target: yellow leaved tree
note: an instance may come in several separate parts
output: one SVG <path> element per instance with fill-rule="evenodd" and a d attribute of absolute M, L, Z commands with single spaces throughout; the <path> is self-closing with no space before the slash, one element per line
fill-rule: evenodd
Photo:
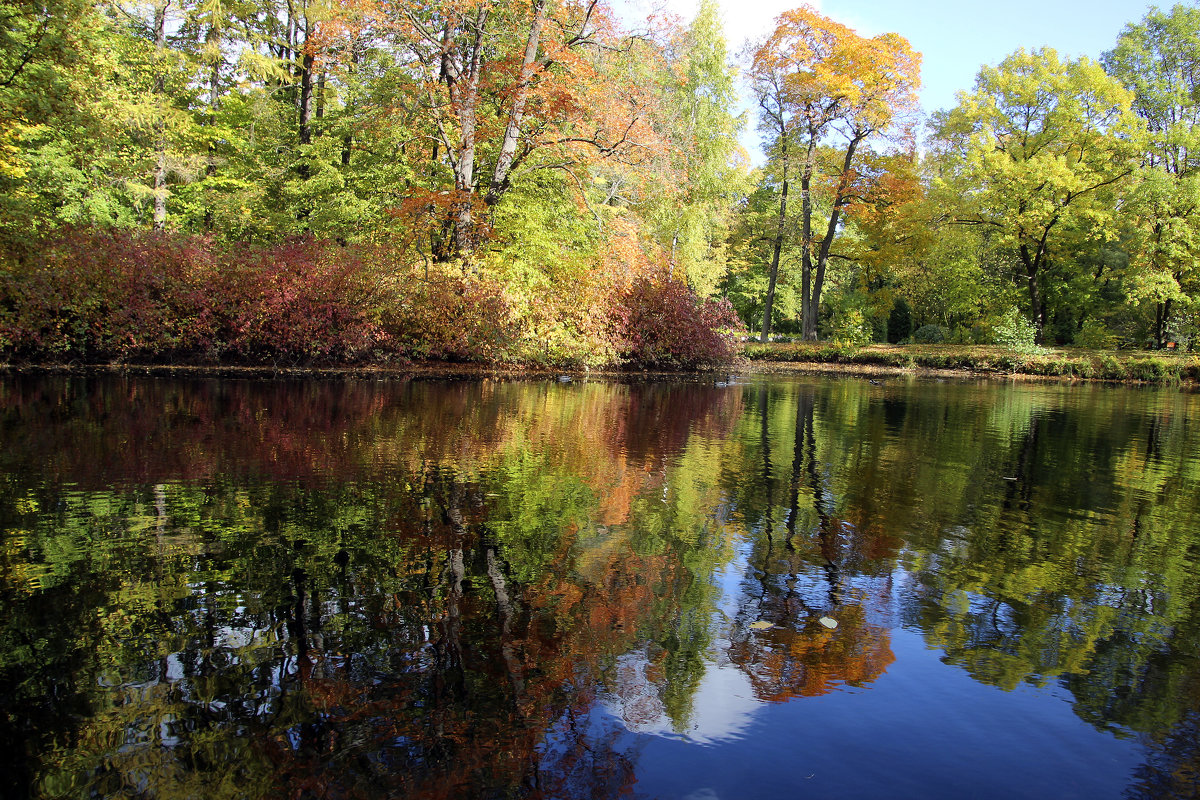
<path fill-rule="evenodd" d="M 800 235 L 802 258 L 802 314 L 804 339 L 817 339 L 817 316 L 830 250 L 844 210 L 852 200 L 856 158 L 867 139 L 891 132 L 916 103 L 915 89 L 919 86 L 920 57 L 903 37 L 890 32 L 869 39 L 805 5 L 779 15 L 773 33 L 753 50 L 749 77 L 760 112 L 760 125 L 779 186 L 779 208 L 775 226 L 761 338 L 765 342 L 770 332 L 771 312 L 784 240 L 790 235 L 787 206 L 790 181 L 798 177 L 801 196 Z M 832 187 L 820 223 L 814 228 L 814 186 L 824 177 Z M 832 165 L 831 175 L 821 175 L 820 149 L 836 142 L 842 157 Z"/>

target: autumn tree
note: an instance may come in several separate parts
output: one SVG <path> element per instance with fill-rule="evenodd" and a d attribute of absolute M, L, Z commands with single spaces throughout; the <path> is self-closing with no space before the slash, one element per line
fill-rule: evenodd
<path fill-rule="evenodd" d="M 1020 49 L 995 67 L 981 69 L 973 92 L 960 95 L 958 107 L 935 117 L 935 140 L 942 168 L 937 184 L 963 200 L 955 215 L 957 223 L 989 227 L 1015 255 L 1015 276 L 1028 291 L 1029 310 L 1041 341 L 1048 319 L 1047 292 L 1061 289 L 1067 283 L 1075 252 L 1083 242 L 1101 242 L 1114 236 L 1119 214 L 1112 193 L 1133 174 L 1140 124 L 1130 109 L 1131 95 L 1095 62 L 1085 58 L 1064 61 L 1050 48 L 1027 52 Z"/>
<path fill-rule="evenodd" d="M 914 106 L 921 59 L 902 36 L 892 33 L 864 39 L 849 28 L 804 6 L 778 16 L 774 32 L 753 51 L 749 77 L 761 115 L 760 124 L 771 159 L 778 162 L 779 199 L 761 336 L 765 342 L 770 332 L 770 317 L 782 248 L 787 234 L 788 197 L 791 181 L 799 180 L 801 210 L 800 224 L 803 336 L 809 341 L 817 338 L 817 317 L 831 248 L 849 199 L 857 153 L 869 138 L 886 133 L 899 114 Z M 814 229 L 815 183 L 820 179 L 818 149 L 834 139 L 841 140 L 840 162 L 833 168 L 827 216 Z"/>
<path fill-rule="evenodd" d="M 730 211 L 745 181 L 744 158 L 737 139 L 745 118 L 735 112 L 738 100 L 735 85 L 736 72 L 729 64 L 717 7 L 714 0 L 702 0 L 694 20 L 668 33 L 657 73 L 659 104 L 655 125 L 665 143 L 650 169 L 636 168 L 644 172 L 655 172 L 644 196 L 642 213 L 667 254 L 667 274 L 685 280 L 702 295 L 712 294 L 726 269 L 723 247 L 730 220 Z"/>
<path fill-rule="evenodd" d="M 1156 347 L 1164 346 L 1177 309 L 1193 307 L 1200 290 L 1200 271 L 1195 267 L 1200 256 L 1200 135 L 1197 131 L 1200 114 L 1200 9 L 1176 5 L 1169 11 L 1152 9 L 1141 23 L 1128 25 L 1118 40 L 1116 47 L 1101 58 L 1106 70 L 1133 93 L 1132 109 L 1145 122 L 1148 136 L 1130 207 L 1135 213 L 1139 235 L 1130 253 L 1130 290 L 1133 298 L 1154 307 L 1153 337 Z"/>
<path fill-rule="evenodd" d="M 832 286 L 837 291 L 830 298 L 830 330 L 842 341 L 865 341 L 872 337 L 896 340 L 886 322 L 898 298 L 907 295 L 915 282 L 910 279 L 925 263 L 940 234 L 936 229 L 937 213 L 924 181 L 922 166 L 914 142 L 908 141 L 904 147 L 889 151 L 865 150 L 846 193 L 845 229 L 829 258 L 836 267 L 830 274 Z M 839 154 L 832 150 L 827 157 L 837 159 Z"/>
<path fill-rule="evenodd" d="M 487 227 L 486 211 L 497 205 L 523 172 L 545 169 L 576 170 L 593 159 L 618 158 L 645 148 L 651 104 L 647 94 L 631 81 L 623 59 L 628 50 L 597 0 L 579 4 L 540 0 L 501 7 L 482 0 L 466 0 L 452 4 L 411 2 L 399 5 L 390 14 L 395 43 L 410 53 L 420 92 L 411 99 L 430 125 L 422 135 L 431 162 L 446 164 L 450 186 L 434 179 L 426 195 L 416 194 L 417 203 L 438 206 L 446 232 L 433 255 L 442 260 L 473 252 Z"/>

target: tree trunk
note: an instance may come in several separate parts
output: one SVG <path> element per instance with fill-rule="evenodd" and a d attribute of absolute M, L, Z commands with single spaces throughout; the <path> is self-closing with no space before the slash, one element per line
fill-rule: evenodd
<path fill-rule="evenodd" d="M 843 167 L 826 232 L 819 249 L 811 295 L 806 290 L 804 294 L 807 306 L 803 314 L 803 340 L 817 342 L 817 322 L 824 279 L 830 251 L 836 232 L 849 183 L 850 170 L 854 154 L 858 144 L 866 135 L 857 135 L 850 140 L 844 158 Z"/>
<path fill-rule="evenodd" d="M 1155 348 L 1160 350 L 1165 348 L 1167 344 L 1169 319 L 1172 311 L 1173 301 L 1169 298 L 1161 302 L 1156 304 L 1156 309 L 1154 329 L 1154 342 Z"/>
<path fill-rule="evenodd" d="M 782 180 L 780 204 L 768 278 L 768 286 L 764 304 L 764 310 L 760 341 L 765 344 L 768 340 L 771 328 L 771 319 L 781 254 L 785 232 L 789 185 L 788 176 L 787 137 L 785 133 L 781 138 L 782 166 Z"/>
<path fill-rule="evenodd" d="M 353 136 L 348 127 L 343 139 L 340 162 L 343 167 L 349 167 L 353 145 Z M 349 65 L 348 70 L 351 75 L 355 74 L 360 60 L 360 41 L 356 35 L 351 45 Z M 346 107 L 347 116 L 352 116 L 354 106 L 348 103 Z"/>
<path fill-rule="evenodd" d="M 313 32 L 313 24 L 306 8 L 303 28 L 304 38 L 301 48 L 303 53 L 300 64 L 300 94 L 298 108 L 298 142 L 301 148 L 300 159 L 297 169 L 301 181 L 307 181 L 311 176 L 311 169 L 308 162 L 310 155 L 307 151 L 307 146 L 311 144 L 313 132 L 312 127 L 313 96 L 314 92 L 313 68 L 315 59 L 312 52 L 311 39 Z M 302 200 L 296 216 L 298 221 L 303 222 L 311 215 L 311 209 L 306 200 Z"/>
<path fill-rule="evenodd" d="M 802 228 L 801 232 L 802 272 L 801 315 L 803 336 L 809 328 L 809 320 L 812 319 L 812 327 L 815 332 L 815 317 L 810 307 L 810 301 L 812 282 L 812 223 L 811 177 L 814 170 L 817 138 L 816 132 L 810 131 L 809 140 L 801 182 L 802 200 Z"/>
<path fill-rule="evenodd" d="M 474 247 L 474 229 L 473 196 L 475 181 L 476 144 L 480 73 L 483 44 L 483 34 L 488 11 L 486 7 L 481 7 L 476 16 L 474 33 L 469 53 L 458 80 L 451 83 L 451 98 L 456 100 L 459 108 L 460 135 L 457 158 L 454 164 L 457 204 L 453 218 L 453 242 L 455 254 L 461 256 L 469 255 Z"/>
<path fill-rule="evenodd" d="M 164 230 L 167 215 L 166 206 L 167 191 L 166 180 L 166 165 L 167 159 L 164 122 L 160 119 L 155 125 L 157 155 L 153 175 L 153 229 Z M 161 62 L 156 65 L 155 92 L 165 104 L 165 74 L 162 62 L 166 47 L 165 30 L 168 1 L 154 7 L 154 40 L 156 55 Z"/>
<path fill-rule="evenodd" d="M 312 130 L 311 121 L 313 105 L 313 88 L 312 69 L 314 61 L 313 56 L 306 51 L 301 62 L 299 114 L 298 125 L 298 141 L 301 146 L 312 144 Z M 307 172 L 306 164 L 301 167 Z"/>
<path fill-rule="evenodd" d="M 317 136 L 321 135 L 320 123 L 322 122 L 324 115 L 326 92 L 327 72 L 323 70 L 320 74 L 317 80 L 317 88 L 315 102 L 315 117 L 317 121 L 315 132 Z"/>
<path fill-rule="evenodd" d="M 206 116 L 207 125 L 210 129 L 207 147 L 207 156 L 204 177 L 209 178 L 216 174 L 216 113 L 219 103 L 220 68 L 221 60 L 219 55 L 212 62 L 209 78 L 208 105 Z M 210 200 L 206 197 L 204 216 L 204 229 L 211 232 L 215 225 L 215 215 Z M 212 44 L 216 42 L 218 37 L 218 30 L 217 21 L 215 17 L 210 22 L 206 37 L 206 43 Z"/>
<path fill-rule="evenodd" d="M 1043 333 L 1045 325 L 1045 310 L 1039 283 L 1039 275 L 1042 257 L 1041 250 L 1035 255 L 1030 254 L 1028 245 L 1022 244 L 1019 248 L 1019 252 L 1025 271 L 1024 275 L 1026 279 L 1030 300 L 1030 306 L 1036 330 L 1036 343 L 1041 344 L 1044 339 Z"/>
<path fill-rule="evenodd" d="M 545 18 L 546 0 L 536 0 L 518 80 L 513 92 L 512 105 L 486 201 L 489 206 L 494 205 L 509 185 L 509 173 L 513 165 L 521 124 L 523 120 L 528 93 L 534 72 L 541 31 Z"/>

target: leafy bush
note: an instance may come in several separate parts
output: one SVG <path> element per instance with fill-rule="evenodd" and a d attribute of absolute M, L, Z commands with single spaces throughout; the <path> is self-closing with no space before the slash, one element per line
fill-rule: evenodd
<path fill-rule="evenodd" d="M 153 233 L 138 236 L 125 232 L 97 233 L 70 231 L 44 246 L 25 263 L 4 274 L 0 294 L 5 312 L 0 320 L 0 337 L 12 353 L 91 359 L 129 359 L 152 353 L 187 353 L 205 345 L 213 327 L 207 284 L 217 269 L 206 240 Z"/>
<path fill-rule="evenodd" d="M 1130 358 L 1125 361 L 1125 372 L 1127 377 L 1131 379 L 1155 383 L 1177 383 L 1181 378 L 1180 364 L 1172 358 L 1166 358 L 1150 356 L 1138 358 Z"/>
<path fill-rule="evenodd" d="M 3 276 L 0 294 L 6 312 L 0 320 L 0 337 L 10 354 L 29 358 L 69 358 L 89 361 L 230 358 L 253 361 L 358 360 L 376 351 L 385 336 L 375 321 L 379 290 L 373 274 L 353 250 L 310 240 L 296 240 L 273 246 L 224 249 L 203 238 L 156 233 L 70 231 L 44 246 L 37 256 Z"/>
<path fill-rule="evenodd" d="M 993 327 L 993 340 L 995 344 L 1017 352 L 1028 353 L 1038 352 L 1039 348 L 1036 342 L 1036 328 L 1028 319 L 1015 308 L 1011 308 Z"/>
<path fill-rule="evenodd" d="M 381 312 L 381 323 L 395 348 L 407 357 L 444 359 L 456 361 L 509 361 L 519 335 L 518 326 L 502 286 L 486 277 L 464 273 L 458 266 L 402 272 L 387 283 L 386 299 Z"/>
<path fill-rule="evenodd" d="M 1081 347 L 1098 350 L 1115 349 L 1118 340 L 1117 336 L 1108 330 L 1106 326 L 1101 321 L 1094 319 L 1087 319 L 1081 329 L 1074 335 L 1074 343 Z"/>
<path fill-rule="evenodd" d="M 950 334 L 947 328 L 934 324 L 928 324 L 917 329 L 912 335 L 912 342 L 918 344 L 938 344 L 946 342 L 949 338 Z"/>
<path fill-rule="evenodd" d="M 728 362 L 737 352 L 735 334 L 741 330 L 740 320 L 727 298 L 717 301 L 698 298 L 685 284 L 676 281 L 639 278 L 617 294 L 611 307 L 611 324 L 617 352 L 629 363 L 641 366 L 667 368 L 690 368 L 714 366 Z"/>
<path fill-rule="evenodd" d="M 1101 354 L 1097 360 L 1097 376 L 1104 379 L 1115 380 L 1121 379 L 1125 376 L 1125 372 L 1124 368 L 1120 362 L 1115 356 L 1108 354 Z"/>
<path fill-rule="evenodd" d="M 212 317 L 222 322 L 212 351 L 223 351 L 253 361 L 359 361 L 371 355 L 386 336 L 376 320 L 376 306 L 380 298 L 376 279 L 355 250 L 302 238 L 270 247 L 241 249 L 224 255 L 222 267 L 209 285 Z"/>
<path fill-rule="evenodd" d="M 831 324 L 831 331 L 833 339 L 840 344 L 853 346 L 865 344 L 871 341 L 873 333 L 871 324 L 860 309 L 856 307 L 839 308 Z"/>

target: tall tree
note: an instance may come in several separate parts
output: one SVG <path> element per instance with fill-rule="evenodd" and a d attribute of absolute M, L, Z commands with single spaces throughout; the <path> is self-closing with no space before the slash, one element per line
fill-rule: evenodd
<path fill-rule="evenodd" d="M 651 104 L 646 91 L 629 81 L 620 61 L 629 48 L 620 41 L 597 0 L 579 4 L 542 0 L 531 0 L 500 7 L 484 0 L 464 0 L 455 3 L 405 2 L 388 11 L 397 45 L 410 53 L 422 93 L 414 100 L 431 126 L 427 134 L 431 162 L 446 165 L 453 183 L 449 188 L 435 179 L 424 202 L 443 211 L 441 219 L 448 233 L 435 250 L 435 257 L 444 260 L 474 252 L 489 222 L 484 212 L 499 203 L 520 173 L 532 169 L 570 169 L 595 158 L 614 158 L 644 147 Z"/>
<path fill-rule="evenodd" d="M 1192 306 L 1200 296 L 1200 154 L 1200 8 L 1176 5 L 1168 12 L 1152 8 L 1141 23 L 1128 25 L 1118 40 L 1116 47 L 1101 58 L 1106 70 L 1133 92 L 1133 110 L 1146 124 L 1148 135 L 1131 207 L 1135 211 L 1140 237 L 1130 254 L 1132 295 L 1154 307 L 1154 338 L 1156 346 L 1164 347 L 1177 306 Z"/>
<path fill-rule="evenodd" d="M 1114 235 L 1118 209 L 1110 194 L 1133 174 L 1141 124 L 1130 109 L 1131 95 L 1095 62 L 1086 58 L 1064 61 L 1050 48 L 1027 52 L 1020 49 L 996 66 L 981 69 L 973 93 L 960 95 L 959 106 L 935 117 L 935 137 L 944 170 L 939 180 L 965 201 L 955 216 L 960 223 L 990 226 L 1016 255 L 1017 275 L 1028 291 L 1030 312 L 1041 342 L 1048 318 L 1046 296 L 1052 280 L 1064 284 L 1073 256 L 1058 245 L 1075 237 L 1098 242 Z"/>
<path fill-rule="evenodd" d="M 817 339 L 817 316 L 830 252 L 845 206 L 850 202 L 856 154 L 867 139 L 890 129 L 897 114 L 915 106 L 921 58 L 903 37 L 890 33 L 867 39 L 852 30 L 803 6 L 778 16 L 773 34 L 753 51 L 749 76 L 762 116 L 760 124 L 772 155 L 780 164 L 780 199 L 761 337 L 765 341 L 770 331 L 770 315 L 778 269 L 778 262 L 786 231 L 788 192 L 791 179 L 799 180 L 801 208 L 802 292 L 803 335 L 809 341 Z M 832 171 L 829 213 L 819 237 L 814 231 L 815 181 L 820 177 L 818 149 L 833 137 L 842 139 L 841 161 Z"/>
<path fill-rule="evenodd" d="M 745 171 L 737 138 L 744 120 L 737 112 L 736 72 L 727 62 L 726 45 L 715 0 L 702 0 L 695 18 L 686 26 L 672 33 L 665 44 L 663 64 L 658 76 L 661 105 L 656 124 L 668 144 L 663 153 L 664 168 L 646 200 L 651 224 L 667 255 L 667 270 L 670 276 L 684 279 L 701 294 L 712 294 L 726 269 L 723 247 L 733 202 L 745 183 Z"/>

